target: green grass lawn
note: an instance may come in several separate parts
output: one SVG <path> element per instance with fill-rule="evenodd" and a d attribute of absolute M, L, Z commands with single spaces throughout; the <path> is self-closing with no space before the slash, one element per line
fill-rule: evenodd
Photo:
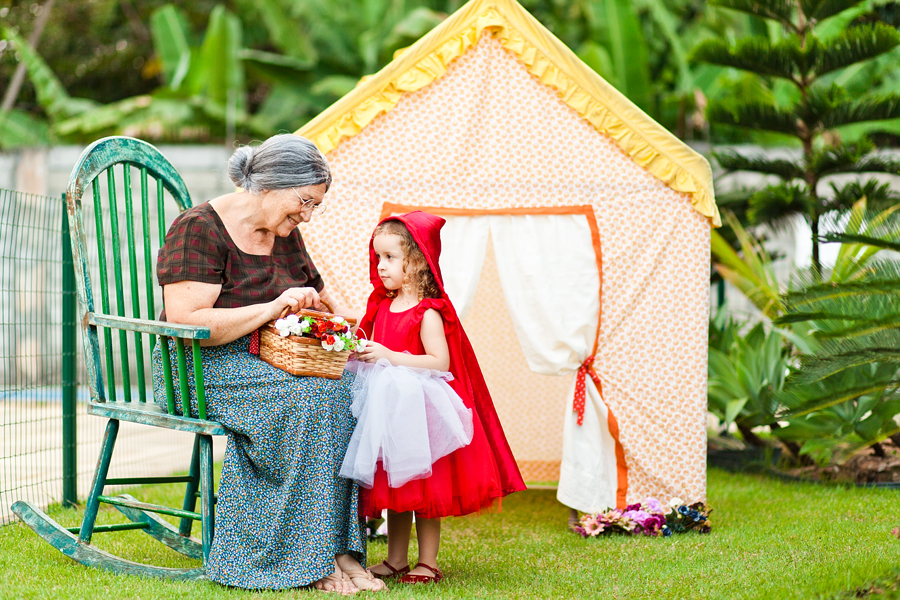
<path fill-rule="evenodd" d="M 392 583 L 389 598 L 766 598 L 891 598 L 900 576 L 900 542 L 890 531 L 900 524 L 900 492 L 791 483 L 760 475 L 738 474 L 710 470 L 708 495 L 714 532 L 704 536 L 690 533 L 669 538 L 616 537 L 585 540 L 565 530 L 568 509 L 556 502 L 553 490 L 530 490 L 505 499 L 501 513 L 445 520 L 440 562 L 447 579 L 439 585 L 413 587 Z M 138 598 L 142 600 L 187 597 L 198 600 L 221 598 L 313 597 L 320 592 L 301 590 L 262 593 L 226 588 L 209 582 L 180 583 L 113 575 L 78 565 L 49 546 L 20 523 L 0 528 L 0 598 Z M 141 532 L 95 535 L 97 545 L 124 558 L 166 566 L 197 566 L 196 562 L 176 554 Z M 76 510 L 52 509 L 49 514 L 66 526 L 77 524 L 81 514 Z M 143 499 L 179 503 L 178 487 L 170 486 L 155 497 L 132 492 Z M 386 556 L 386 545 L 377 541 L 369 546 L 370 562 L 378 562 Z M 121 521 L 116 510 L 104 508 L 99 522 Z"/>

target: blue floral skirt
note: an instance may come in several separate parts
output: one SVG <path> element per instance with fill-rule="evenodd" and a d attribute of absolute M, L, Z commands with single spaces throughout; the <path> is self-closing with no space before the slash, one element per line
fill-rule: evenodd
<path fill-rule="evenodd" d="M 365 565 L 366 542 L 365 529 L 358 519 L 358 488 L 353 482 L 338 475 L 356 421 L 350 412 L 352 375 L 346 371 L 341 380 L 293 376 L 248 353 L 249 335 L 228 344 L 201 349 L 208 418 L 222 424 L 229 431 L 221 479 L 219 484 L 214 537 L 206 572 L 211 580 L 235 587 L 255 589 L 279 589 L 304 586 L 332 573 L 335 554 L 349 553 Z M 153 352 L 153 376 L 156 401 L 165 407 L 165 391 L 159 345 Z M 197 415 L 195 388 L 191 385 L 191 413 Z M 178 411 L 182 410 L 177 379 L 174 386 Z M 175 363 L 175 344 L 170 343 L 173 371 Z M 192 372 L 191 354 L 188 350 L 188 373 Z"/>

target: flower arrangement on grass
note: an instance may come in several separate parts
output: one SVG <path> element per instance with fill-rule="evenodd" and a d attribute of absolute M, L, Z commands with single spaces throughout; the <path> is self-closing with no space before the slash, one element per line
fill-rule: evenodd
<path fill-rule="evenodd" d="M 346 350 L 355 352 L 364 348 L 367 340 L 357 338 L 346 319 L 338 315 L 328 318 L 319 318 L 306 315 L 302 317 L 296 314 L 291 314 L 275 321 L 274 326 L 282 337 L 293 335 L 321 340 L 322 349 L 338 352 Z"/>
<path fill-rule="evenodd" d="M 711 524 L 709 520 L 710 510 L 702 501 L 687 505 L 679 498 L 672 498 L 666 507 L 655 498 L 649 498 L 643 503 L 628 505 L 625 509 L 610 509 L 594 514 L 584 514 L 572 529 L 583 537 L 595 537 L 606 534 L 619 533 L 631 535 L 668 536 L 693 530 L 702 534 L 711 532 Z"/>

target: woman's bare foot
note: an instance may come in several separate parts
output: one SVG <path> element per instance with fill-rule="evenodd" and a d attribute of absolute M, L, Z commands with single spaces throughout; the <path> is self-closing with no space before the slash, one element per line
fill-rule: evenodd
<path fill-rule="evenodd" d="M 338 568 L 342 571 L 344 576 L 349 578 L 351 583 L 360 591 L 380 591 L 386 589 L 386 584 L 381 580 L 377 578 L 368 570 L 363 568 L 361 564 L 348 554 L 336 555 L 336 561 Z"/>
<path fill-rule="evenodd" d="M 351 595 L 356 594 L 359 590 L 350 578 L 345 578 L 344 574 L 338 565 L 336 556 L 335 565 L 335 572 L 311 584 L 316 590 L 325 592 L 336 593 L 342 595 Z"/>
<path fill-rule="evenodd" d="M 377 578 L 367 569 L 363 569 L 362 565 L 354 558 L 348 554 L 338 554 L 335 558 L 339 569 L 344 573 L 344 577 L 348 577 L 353 585 L 359 590 L 363 592 L 379 592 L 387 587 L 384 582 Z"/>

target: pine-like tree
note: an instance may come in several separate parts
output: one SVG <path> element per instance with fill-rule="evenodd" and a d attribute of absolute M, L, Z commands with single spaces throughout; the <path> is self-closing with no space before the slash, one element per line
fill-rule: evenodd
<path fill-rule="evenodd" d="M 749 171 L 778 177 L 781 183 L 758 190 L 749 198 L 748 215 L 751 222 L 778 224 L 795 215 L 802 215 L 812 230 L 814 268 L 820 272 L 819 248 L 820 220 L 824 214 L 836 210 L 847 210 L 868 191 L 869 206 L 873 208 L 881 202 L 896 202 L 898 197 L 886 186 L 855 181 L 841 185 L 832 184 L 833 194 L 820 195 L 820 181 L 838 174 L 886 173 L 900 175 L 900 161 L 876 153 L 873 144 L 865 139 L 843 144 L 837 135 L 824 135 L 836 128 L 857 123 L 900 118 L 900 94 L 852 96 L 837 83 L 835 76 L 848 67 L 874 59 L 900 45 L 900 31 L 882 22 L 854 24 L 829 37 L 818 37 L 815 29 L 828 19 L 841 18 L 842 14 L 860 4 L 861 0 L 710 0 L 712 4 L 757 16 L 780 25 L 782 34 L 779 41 L 758 37 L 740 39 L 733 43 L 718 39 L 703 41 L 694 51 L 695 60 L 737 69 L 757 75 L 767 90 L 777 80 L 788 81 L 794 89 L 790 104 L 776 103 L 773 94 L 754 97 L 734 97 L 725 101 L 710 102 L 707 118 L 713 123 L 783 134 L 797 138 L 802 146 L 802 155 L 796 160 L 726 151 L 715 153 L 716 160 L 727 171 Z"/>

